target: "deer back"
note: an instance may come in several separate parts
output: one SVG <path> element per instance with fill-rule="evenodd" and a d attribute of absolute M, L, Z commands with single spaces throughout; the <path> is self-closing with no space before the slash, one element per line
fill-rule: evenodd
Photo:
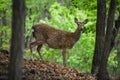
<path fill-rule="evenodd" d="M 73 46 L 74 42 L 74 41 L 71 34 L 73 33 L 67 32 L 53 28 L 50 26 L 46 24 L 38 24 L 36 25 L 35 25 L 32 27 L 33 31 L 33 37 L 35 37 L 36 41 L 41 41 L 49 46 L 49 47 L 57 49 L 62 48 L 71 48 Z"/>

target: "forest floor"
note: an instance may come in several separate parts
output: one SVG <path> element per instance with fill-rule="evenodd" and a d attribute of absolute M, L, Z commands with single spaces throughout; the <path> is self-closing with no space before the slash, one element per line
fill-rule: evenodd
<path fill-rule="evenodd" d="M 81 72 L 79 71 L 78 70 L 67 67 L 65 67 L 62 65 L 56 63 L 48 62 L 50 61 L 34 60 L 30 60 L 24 59 L 23 70 L 22 68 L 23 72 L 23 80 L 97 80 L 94 77 L 83 73 L 79 73 Z M 8 67 L 9 59 L 9 54 L 4 53 L 0 52 L 0 80 L 7 80 Z"/>

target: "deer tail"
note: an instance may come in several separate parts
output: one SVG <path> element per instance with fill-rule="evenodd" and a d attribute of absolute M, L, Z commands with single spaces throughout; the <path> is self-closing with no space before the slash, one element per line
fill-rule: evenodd
<path fill-rule="evenodd" d="M 31 29 L 32 33 L 32 36 L 35 37 L 35 28 L 36 27 L 32 26 L 32 31 Z"/>

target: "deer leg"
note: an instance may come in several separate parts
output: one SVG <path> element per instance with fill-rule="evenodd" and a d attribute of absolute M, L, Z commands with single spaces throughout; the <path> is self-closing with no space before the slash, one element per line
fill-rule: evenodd
<path fill-rule="evenodd" d="M 37 51 L 41 59 L 41 61 L 42 59 L 43 61 L 42 56 L 40 52 L 42 45 L 43 44 L 37 46 Z"/>
<path fill-rule="evenodd" d="M 63 49 L 62 51 L 63 61 L 63 65 L 66 66 L 66 49 Z"/>
<path fill-rule="evenodd" d="M 29 44 L 31 45 L 29 45 L 30 51 L 30 58 L 33 59 L 32 52 L 32 48 L 36 46 L 37 45 L 36 41 Z"/>

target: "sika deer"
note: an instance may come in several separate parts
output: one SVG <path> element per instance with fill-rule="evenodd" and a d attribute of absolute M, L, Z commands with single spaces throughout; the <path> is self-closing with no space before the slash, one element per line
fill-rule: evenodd
<path fill-rule="evenodd" d="M 38 52 L 41 59 L 42 59 L 41 52 L 40 54 L 40 50 L 42 46 L 42 45 L 47 44 L 48 46 L 48 47 L 56 49 L 61 49 L 62 51 L 63 61 L 64 67 L 66 64 L 66 49 L 71 49 L 75 43 L 79 40 L 84 24 L 86 24 L 88 21 L 88 19 L 87 19 L 82 22 L 78 22 L 78 19 L 76 18 L 74 18 L 75 23 L 77 24 L 77 28 L 75 32 L 67 32 L 53 28 L 46 24 L 39 24 L 35 25 L 32 27 L 33 31 L 33 34 L 32 32 L 34 39 L 35 37 L 36 41 L 31 43 L 30 44 L 31 56 L 32 54 L 32 48 L 36 46 L 37 46 L 37 52 Z"/>

